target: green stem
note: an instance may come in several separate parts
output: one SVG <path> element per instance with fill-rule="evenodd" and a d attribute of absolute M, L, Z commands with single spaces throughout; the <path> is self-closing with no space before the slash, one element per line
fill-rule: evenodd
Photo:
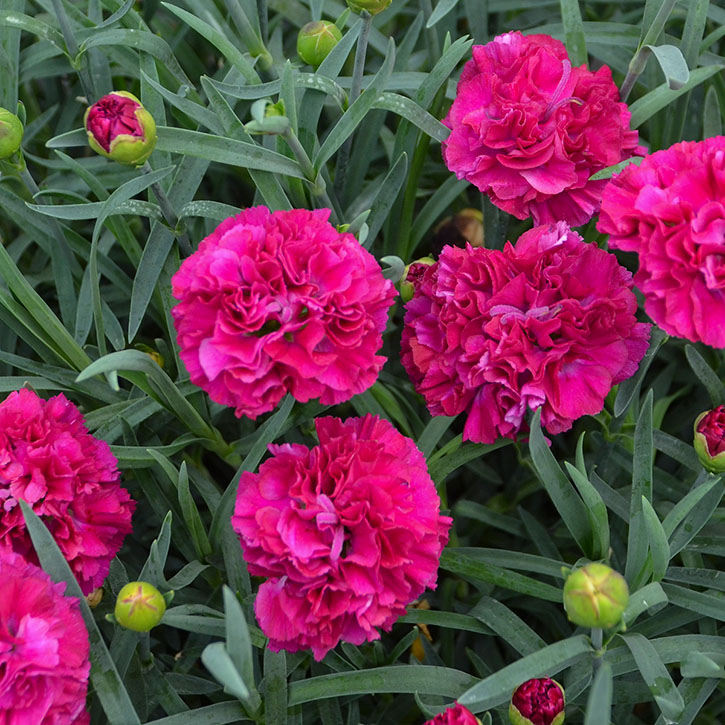
<path fill-rule="evenodd" d="M 282 135 L 299 163 L 306 178 L 310 182 L 313 198 L 316 197 L 322 202 L 323 206 L 331 210 L 332 221 L 337 221 L 334 207 L 326 189 L 326 184 L 321 174 L 316 171 L 307 153 L 294 132 L 290 126 Z"/>
<path fill-rule="evenodd" d="M 603 642 L 603 630 L 600 628 L 592 628 L 591 633 L 591 641 L 596 653 L 593 664 L 594 674 L 598 670 L 601 665 L 601 658 Z"/>
<path fill-rule="evenodd" d="M 372 16 L 366 11 L 362 11 L 361 16 L 363 24 L 357 43 L 350 93 L 348 99 L 348 108 L 361 95 L 369 36 L 372 25 Z M 339 150 L 336 162 L 334 185 L 339 198 L 342 199 L 354 132 L 348 138 Z"/>
<path fill-rule="evenodd" d="M 80 50 L 61 0 L 52 0 L 53 6 L 66 46 L 68 53 L 71 57 L 71 62 L 74 66 Z M 95 102 L 97 95 L 93 79 L 85 66 L 85 57 L 80 62 L 80 67 L 77 69 L 82 87 L 88 104 Z"/>
<path fill-rule="evenodd" d="M 181 253 L 188 257 L 193 251 L 188 235 L 184 232 L 177 229 L 179 223 L 179 219 L 171 203 L 163 189 L 158 182 L 154 182 L 150 187 L 157 199 L 160 208 L 167 223 L 172 229 L 177 239 Z M 144 173 L 152 173 L 152 168 L 147 161 L 142 169 Z"/>
<path fill-rule="evenodd" d="M 644 70 L 651 52 L 645 46 L 655 44 L 663 30 L 669 16 L 678 0 L 664 0 L 651 25 L 641 42 L 630 63 L 627 74 L 620 89 L 620 100 L 625 102 L 638 78 Z"/>

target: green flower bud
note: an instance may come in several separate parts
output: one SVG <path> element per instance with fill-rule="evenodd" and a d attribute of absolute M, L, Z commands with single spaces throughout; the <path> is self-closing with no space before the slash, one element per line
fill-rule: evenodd
<path fill-rule="evenodd" d="M 572 572 L 566 580 L 563 592 L 565 609 L 569 620 L 580 626 L 605 629 L 613 627 L 619 623 L 629 600 L 629 592 L 627 583 L 623 576 L 606 565 L 599 563 L 591 563 Z"/>
<path fill-rule="evenodd" d="M 10 157 L 20 148 L 23 136 L 23 126 L 19 118 L 8 110 L 0 107 L 0 159 L 4 159 Z"/>
<path fill-rule="evenodd" d="M 404 303 L 409 301 L 413 298 L 417 284 L 424 274 L 426 267 L 435 264 L 435 260 L 430 257 L 424 257 L 413 262 L 406 266 L 400 284 L 400 290 L 401 298 Z"/>
<path fill-rule="evenodd" d="M 87 109 L 84 118 L 84 124 L 86 128 L 90 147 L 98 153 L 120 163 L 137 166 L 144 164 L 156 146 L 156 126 L 153 118 L 133 94 L 123 91 L 117 91 L 106 95 Z"/>
<path fill-rule="evenodd" d="M 347 4 L 353 12 L 359 13 L 364 10 L 372 15 L 376 15 L 386 9 L 393 0 L 347 0 Z"/>
<path fill-rule="evenodd" d="M 323 62 L 330 52 L 342 38 L 342 33 L 334 23 L 326 21 L 313 21 L 303 26 L 299 32 L 297 42 L 297 54 L 303 62 L 316 68 Z"/>
<path fill-rule="evenodd" d="M 701 464 L 709 471 L 713 473 L 725 473 L 725 406 L 721 405 L 714 409 L 701 413 L 694 422 L 694 439 L 693 444 Z"/>
<path fill-rule="evenodd" d="M 166 609 L 166 602 L 164 596 L 150 583 L 137 581 L 126 584 L 121 590 L 118 595 L 114 611 L 115 620 L 123 627 L 139 632 L 146 632 L 158 625 L 162 618 Z"/>

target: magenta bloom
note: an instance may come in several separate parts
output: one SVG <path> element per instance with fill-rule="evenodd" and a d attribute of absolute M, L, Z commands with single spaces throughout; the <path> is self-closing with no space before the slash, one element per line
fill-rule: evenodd
<path fill-rule="evenodd" d="M 76 406 L 60 394 L 45 401 L 26 388 L 9 395 L 0 406 L 0 550 L 13 550 L 33 562 L 38 562 L 17 500 L 25 500 L 43 520 L 67 560 L 85 595 L 102 584 L 108 572 L 111 560 L 121 547 L 125 535 L 131 531 L 131 518 L 135 503 L 120 485 L 117 463 L 107 443 L 90 435 Z"/>
<path fill-rule="evenodd" d="M 564 715 L 565 701 L 563 688 L 555 680 L 548 678 L 535 678 L 525 682 L 515 690 L 510 704 L 509 715 L 511 722 L 515 725 L 561 725 L 564 721 Z"/>
<path fill-rule="evenodd" d="M 63 596 L 66 585 L 62 583 L 54 584 L 46 573 L 17 554 L 0 551 L 0 722 L 4 725 L 84 725 L 90 721 L 85 708 L 87 684 L 90 669 L 88 634 L 80 612 L 78 599 Z"/>
<path fill-rule="evenodd" d="M 524 36 L 519 32 L 509 32 L 482 46 L 473 46 L 473 58 L 464 67 L 454 102 L 444 122 L 451 130 L 449 138 L 443 142 L 443 156 L 447 166 L 459 178 L 465 178 L 490 197 L 494 204 L 520 219 L 532 216 L 535 224 L 565 221 L 574 227 L 586 223 L 599 208 L 605 181 L 588 181 L 594 172 L 645 151 L 638 144 L 638 132 L 629 129 L 630 114 L 625 103 L 619 102 L 619 93 L 606 66 L 593 73 L 584 66 L 572 69 L 563 43 L 545 35 Z"/>
<path fill-rule="evenodd" d="M 215 402 L 236 407 L 236 415 L 253 418 L 274 408 L 287 391 L 302 403 L 318 397 L 323 404 L 337 404 L 367 390 L 375 381 L 386 359 L 375 354 L 382 344 L 382 335 L 395 292 L 392 283 L 384 278 L 376 260 L 350 233 L 340 233 L 328 222 L 329 210 L 297 210 L 272 212 L 260 205 L 225 221 L 201 243 L 199 249 L 185 261 L 172 279 L 173 293 L 180 302 L 173 310 L 180 353 L 194 383 L 205 389 Z"/>
<path fill-rule="evenodd" d="M 407 303 L 402 343 L 402 363 L 433 415 L 454 415 L 467 412 L 463 439 L 491 444 L 498 436 L 514 438 L 523 424 L 526 411 L 541 408 L 543 425 L 553 434 L 569 429 L 576 417 L 599 412 L 611 387 L 633 375 L 647 348 L 650 325 L 635 321 L 637 305 L 633 292 L 631 274 L 617 263 L 615 256 L 585 242 L 564 223 L 537 227 L 523 234 L 514 247 L 509 242 L 503 251 L 445 246 L 437 263 L 427 269 L 413 299 Z"/>
<path fill-rule="evenodd" d="M 423 456 L 410 439 L 400 434 L 389 422 L 369 415 L 344 421 L 331 417 L 315 419 L 319 445 L 309 449 L 299 444 L 269 445 L 273 457 L 261 464 L 258 474 L 244 472 L 241 477 L 232 526 L 242 539 L 245 559 L 251 575 L 269 577 L 259 588 L 255 605 L 257 618 L 274 651 L 311 649 L 319 661 L 342 639 L 357 645 L 380 638 L 378 627 L 388 631 L 407 606 L 427 588 L 435 588 L 440 554 L 447 541 L 451 518 L 439 514 L 440 502 Z"/>
<path fill-rule="evenodd" d="M 598 229 L 610 235 L 609 245 L 614 248 L 637 252 L 640 268 L 633 279 L 645 296 L 645 309 L 654 322 L 669 334 L 721 348 L 725 348 L 725 137 L 720 136 L 699 142 L 682 142 L 648 156 L 639 167 L 631 165 L 611 181 L 605 190 Z"/>
<path fill-rule="evenodd" d="M 476 725 L 481 722 L 466 708 L 459 704 L 455 704 L 454 706 L 447 709 L 443 712 L 437 715 L 432 719 L 425 722 L 424 725 Z"/>

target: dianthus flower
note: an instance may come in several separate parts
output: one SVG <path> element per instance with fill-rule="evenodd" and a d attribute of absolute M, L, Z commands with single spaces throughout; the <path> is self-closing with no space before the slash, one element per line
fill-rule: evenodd
<path fill-rule="evenodd" d="M 637 306 L 630 273 L 618 264 L 615 256 L 585 242 L 563 222 L 554 225 L 536 227 L 520 237 L 515 247 L 508 242 L 503 251 L 481 248 L 445 246 L 437 263 L 427 268 L 412 300 L 407 303 L 402 342 L 402 363 L 433 415 L 467 414 L 463 435 L 466 440 L 491 443 L 499 436 L 514 438 L 524 423 L 525 411 L 541 408 L 541 422 L 551 434 L 567 430 L 578 417 L 599 412 L 611 387 L 633 375 L 648 346 L 649 325 L 635 321 Z"/>
<path fill-rule="evenodd" d="M 430 720 L 426 721 L 425 725 L 480 725 L 480 720 L 466 708 L 459 704 L 455 704 L 454 706 L 447 709 Z"/>
<path fill-rule="evenodd" d="M 619 102 L 619 93 L 606 66 L 593 73 L 584 66 L 572 68 L 563 43 L 545 35 L 524 36 L 519 32 L 509 32 L 482 46 L 474 46 L 472 59 L 464 67 L 454 102 L 444 122 L 452 131 L 443 145 L 443 156 L 448 168 L 487 194 L 495 205 L 520 219 L 532 216 L 535 224 L 551 223 L 561 220 L 577 226 L 587 222 L 598 209 L 606 181 L 588 181 L 593 173 L 644 151 L 638 144 L 638 133 L 629 127 L 630 114 L 625 103 Z"/>
<path fill-rule="evenodd" d="M 44 522 L 67 560 L 85 595 L 102 584 L 108 572 L 111 560 L 119 550 L 126 534 L 131 531 L 131 518 L 135 503 L 120 485 L 117 463 L 107 443 L 90 435 L 76 406 L 61 394 L 44 401 L 27 388 L 9 395 L 0 405 L 0 549 L 13 550 L 34 562 L 38 562 L 17 500 L 24 499 Z"/>
<path fill-rule="evenodd" d="M 236 415 L 253 418 L 272 409 L 288 391 L 302 403 L 318 397 L 324 405 L 342 402 L 372 386 L 386 358 L 374 354 L 381 347 L 388 309 L 395 294 L 391 281 L 385 280 L 376 259 L 350 234 L 338 232 L 328 221 L 329 210 L 270 211 L 261 205 L 224 221 L 182 265 L 172 279 L 173 294 L 180 302 L 173 310 L 180 352 L 192 382 L 204 389 L 215 402 L 236 407 Z"/>
<path fill-rule="evenodd" d="M 645 296 L 645 309 L 654 322 L 669 334 L 720 348 L 725 347 L 725 137 L 720 136 L 697 142 L 685 141 L 646 157 L 640 166 L 631 165 L 611 181 L 605 190 L 598 229 L 610 235 L 609 244 L 613 248 L 637 252 L 640 266 L 633 279 Z"/>
<path fill-rule="evenodd" d="M 76 598 L 62 596 L 66 585 L 62 583 L 54 584 L 47 574 L 15 553 L 0 550 L 0 722 L 4 725 L 84 725 L 90 721 L 85 706 L 89 670 L 89 639 Z"/>
<path fill-rule="evenodd" d="M 273 650 L 295 651 L 310 648 L 319 661 L 342 639 L 357 645 L 380 638 L 378 627 L 388 631 L 407 606 L 427 588 L 435 588 L 440 554 L 447 541 L 451 518 L 439 514 L 440 502 L 424 458 L 411 439 L 400 434 L 388 421 L 368 415 L 357 419 L 319 418 L 315 421 L 319 445 L 311 449 L 299 444 L 269 445 L 273 456 L 261 465 L 258 474 L 243 472 L 231 525 L 241 538 L 250 575 L 270 577 L 259 589 L 255 605 L 257 619 Z"/>

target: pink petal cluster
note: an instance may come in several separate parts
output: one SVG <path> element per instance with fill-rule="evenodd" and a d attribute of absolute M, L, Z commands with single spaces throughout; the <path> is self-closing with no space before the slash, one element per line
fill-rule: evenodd
<path fill-rule="evenodd" d="M 388 421 L 368 415 L 357 419 L 319 418 L 315 420 L 319 444 L 311 449 L 299 444 L 269 445 L 273 456 L 261 465 L 258 474 L 243 473 L 231 525 L 241 537 L 250 574 L 269 578 L 260 588 L 255 603 L 256 616 L 274 651 L 311 649 L 319 661 L 342 640 L 358 645 L 381 637 L 376 628 L 388 629 L 426 588 L 435 588 L 440 554 L 447 541 L 451 518 L 439 515 L 440 502 L 423 456 L 411 439 L 400 434 Z"/>
<path fill-rule="evenodd" d="M 395 292 L 391 282 L 385 279 L 375 258 L 361 246 L 352 234 L 339 232 L 328 222 L 329 210 L 297 210 L 272 212 L 262 206 L 248 209 L 222 223 L 183 264 L 172 280 L 173 294 L 180 302 L 173 310 L 181 356 L 194 383 L 205 389 L 214 401 L 236 407 L 236 415 L 253 418 L 272 409 L 288 391 L 302 403 L 318 397 L 324 405 L 342 402 L 372 386 L 386 359 L 375 354 L 381 346 L 388 310 Z"/>
<path fill-rule="evenodd" d="M 24 499 L 44 522 L 67 560 L 85 595 L 102 584 L 108 572 L 111 560 L 121 547 L 124 538 L 131 530 L 131 519 L 135 503 L 121 486 L 117 463 L 107 443 L 90 435 L 76 406 L 61 394 L 45 401 L 26 388 L 9 395 L 0 405 L 0 550 L 13 550 L 33 562 L 38 562 L 17 500 Z"/>
<path fill-rule="evenodd" d="M 85 121 L 87 130 L 91 133 L 99 145 L 108 153 L 111 149 L 111 142 L 120 135 L 145 139 L 146 134 L 143 126 L 137 117 L 136 111 L 142 107 L 138 101 L 117 93 L 112 93 L 104 96 L 91 106 Z"/>
<path fill-rule="evenodd" d="M 455 704 L 455 706 L 449 708 L 435 716 L 433 719 L 426 721 L 425 725 L 478 725 L 481 721 L 466 708 L 459 704 Z"/>
<path fill-rule="evenodd" d="M 599 412 L 611 387 L 633 375 L 648 346 L 649 324 L 636 322 L 637 303 L 633 292 L 631 274 L 617 263 L 615 256 L 585 242 L 563 222 L 535 228 L 522 235 L 515 247 L 508 242 L 503 251 L 445 246 L 437 263 L 427 268 L 412 300 L 407 303 L 402 343 L 402 363 L 433 415 L 467 414 L 463 435 L 466 440 L 490 443 L 500 436 L 514 438 L 524 423 L 525 411 L 540 409 L 542 424 L 553 434 L 569 429 L 576 417 Z"/>
<path fill-rule="evenodd" d="M 593 73 L 584 66 L 572 68 L 563 43 L 545 35 L 523 35 L 517 31 L 500 35 L 484 46 L 474 46 L 472 59 L 464 67 L 454 102 L 444 122 L 451 130 L 449 138 L 443 142 L 443 154 L 447 167 L 460 178 L 465 178 L 490 197 L 495 205 L 520 219 L 532 216 L 535 224 L 565 221 L 574 227 L 587 222 L 598 209 L 606 181 L 588 181 L 594 172 L 645 151 L 638 144 L 638 133 L 629 127 L 630 114 L 625 103 L 619 102 L 619 93 L 606 66 Z"/>
<path fill-rule="evenodd" d="M 669 334 L 725 349 L 725 137 L 721 136 L 698 142 L 685 141 L 646 157 L 640 166 L 630 165 L 609 183 L 604 193 L 598 229 L 610 235 L 609 245 L 614 248 L 636 252 L 639 257 L 639 269 L 633 279 L 645 296 L 645 309 L 654 322 Z"/>
<path fill-rule="evenodd" d="M 534 678 L 525 682 L 516 689 L 512 697 L 511 706 L 520 717 L 516 719 L 512 718 L 512 722 L 523 722 L 525 717 L 527 725 L 560 725 L 564 720 L 565 699 L 563 689 L 557 682 L 550 678 Z"/>
<path fill-rule="evenodd" d="M 14 553 L 0 551 L 0 722 L 4 725 L 84 725 L 90 722 L 85 706 L 88 678 L 90 669 L 88 636 L 76 598 L 62 596 L 66 585 L 62 583 L 54 584 L 46 573 Z"/>

